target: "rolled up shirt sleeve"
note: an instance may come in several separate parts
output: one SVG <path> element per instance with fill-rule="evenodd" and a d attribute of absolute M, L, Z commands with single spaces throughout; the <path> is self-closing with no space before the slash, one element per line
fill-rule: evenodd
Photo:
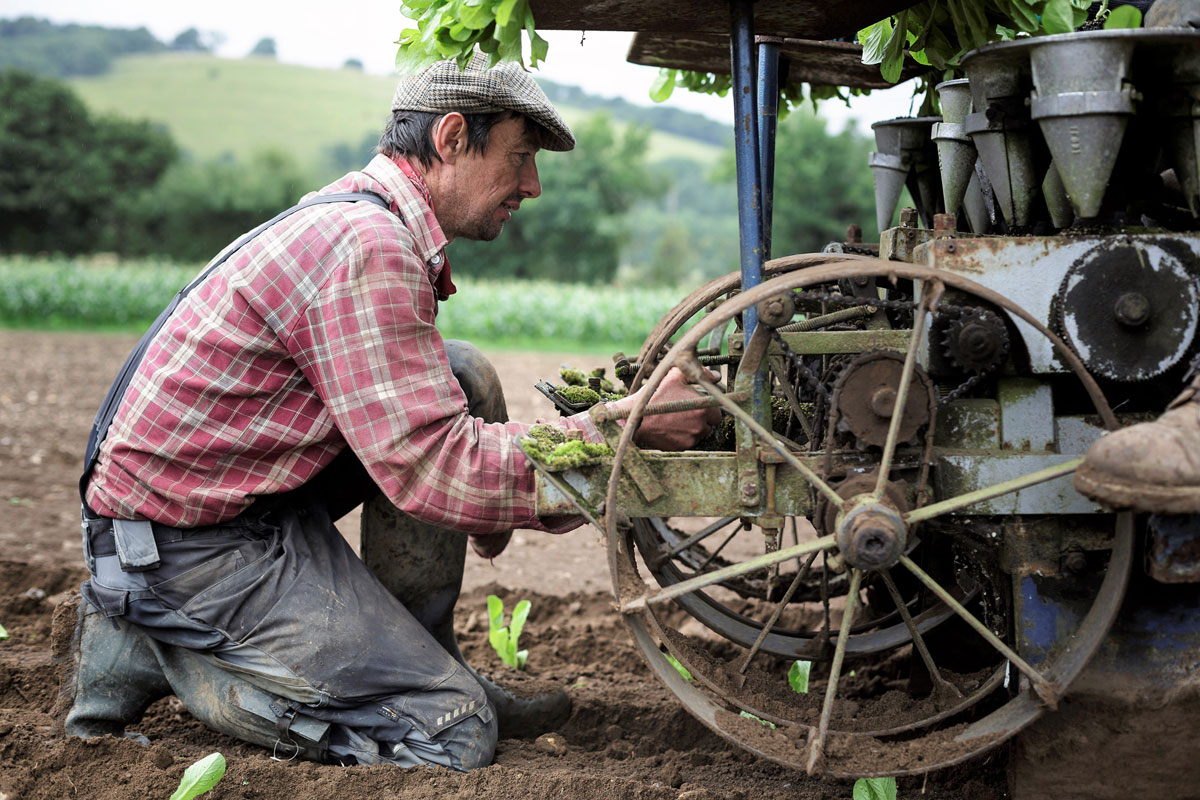
<path fill-rule="evenodd" d="M 288 346 L 300 368 L 312 384 L 336 426 L 383 492 L 398 508 L 424 521 L 477 534 L 519 527 L 560 531 L 579 525 L 578 519 L 555 518 L 548 527 L 535 516 L 534 475 L 516 440 L 529 430 L 525 423 L 486 423 L 467 414 L 467 400 L 452 372 L 435 321 L 437 302 L 423 263 L 403 237 L 376 236 L 360 230 L 360 242 L 318 291 L 289 335 Z M 581 429 L 589 440 L 601 440 L 586 413 L 560 422 L 561 427 Z"/>

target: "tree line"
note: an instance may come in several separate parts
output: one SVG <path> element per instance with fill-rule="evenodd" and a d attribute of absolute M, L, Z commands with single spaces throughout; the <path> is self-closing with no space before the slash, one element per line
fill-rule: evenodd
<path fill-rule="evenodd" d="M 331 179 L 327 165 L 301 164 L 282 147 L 245 158 L 224 157 L 203 162 L 182 151 L 163 126 L 91 111 L 57 76 L 80 68 L 69 51 L 77 48 L 54 49 L 51 68 L 0 70 L 0 253 L 113 254 L 123 257 L 157 256 L 185 262 L 205 262 L 228 243 Z M 596 283 L 619 281 L 656 285 L 687 285 L 738 269 L 738 239 L 732 150 L 728 149 L 715 169 L 679 158 L 650 163 L 646 154 L 651 128 L 644 124 L 615 125 L 609 109 L 623 113 L 622 103 L 598 102 L 608 108 L 577 124 L 578 147 L 570 153 L 551 153 L 539 158 L 544 197 L 524 204 L 495 243 L 455 242 L 449 254 L 463 273 L 483 278 L 521 277 Z M 852 129 L 832 136 L 820 118 L 798 110 L 782 123 L 778 141 L 773 253 L 811 252 L 843 237 L 847 223 L 860 223 L 870 237 L 874 198 L 867 163 L 871 140 Z M 104 40 L 108 56 L 161 49 L 206 49 L 212 40 L 190 28 L 166 46 L 142 30 L 125 31 L 85 26 L 61 26 L 25 18 L 0 22 L 0 60 L 15 58 L 9 43 L 73 35 L 76 42 Z M 339 173 L 361 168 L 373 154 L 376 136 L 330 145 L 326 154 Z M 576 104 L 588 99 L 579 89 L 549 85 L 551 97 Z M 691 115 L 679 111 L 674 123 L 685 128 Z M 263 56 L 275 51 L 272 40 L 258 49 Z M 703 130 L 725 127 L 704 119 Z M 674 110 L 657 107 L 657 118 Z"/>

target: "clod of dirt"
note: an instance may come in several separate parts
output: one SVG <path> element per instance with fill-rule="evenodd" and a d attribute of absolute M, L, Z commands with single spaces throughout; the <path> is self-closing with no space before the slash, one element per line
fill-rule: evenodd
<path fill-rule="evenodd" d="M 168 750 L 161 746 L 153 746 L 149 753 L 149 759 L 152 764 L 162 770 L 170 768 L 174 763 L 174 758 Z"/>
<path fill-rule="evenodd" d="M 534 743 L 534 748 L 541 752 L 557 756 L 561 756 L 567 753 L 568 747 L 564 738 L 559 733 L 549 733 L 539 736 Z"/>

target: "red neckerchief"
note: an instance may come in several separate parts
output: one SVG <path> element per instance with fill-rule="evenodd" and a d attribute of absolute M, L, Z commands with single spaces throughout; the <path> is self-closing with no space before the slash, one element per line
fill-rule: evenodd
<path fill-rule="evenodd" d="M 424 179 L 404 156 L 394 156 L 390 159 L 406 176 L 414 188 L 421 196 L 433 212 L 433 203 L 429 189 Z M 458 290 L 451 279 L 451 266 L 443 248 L 442 254 L 443 262 L 441 270 L 433 285 L 439 301 L 445 301 Z"/>

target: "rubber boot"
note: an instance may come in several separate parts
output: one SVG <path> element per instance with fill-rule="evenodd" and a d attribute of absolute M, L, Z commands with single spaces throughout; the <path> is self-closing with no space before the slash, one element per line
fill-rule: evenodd
<path fill-rule="evenodd" d="M 128 623 L 111 620 L 76 593 L 71 593 L 57 608 L 54 615 L 52 642 L 55 660 L 60 666 L 61 697 L 59 711 L 66 711 L 64 728 L 67 735 L 85 738 L 107 735 L 130 738 L 149 744 L 144 735 L 125 732 L 126 726 L 137 722 L 153 702 L 173 692 L 159 664 L 149 637 Z"/>
<path fill-rule="evenodd" d="M 468 536 L 464 533 L 422 523 L 401 512 L 381 495 L 364 504 L 361 527 L 361 557 L 368 567 L 391 593 L 396 596 L 447 651 L 473 674 L 482 686 L 497 716 L 499 736 L 510 738 L 532 737 L 554 729 L 568 718 L 571 708 L 570 699 L 563 689 L 527 698 L 519 698 L 480 675 L 467 664 L 457 643 L 453 627 L 453 614 L 461 589 Z"/>
<path fill-rule="evenodd" d="M 1134 425 L 1105 435 L 1092 444 L 1075 475 L 1075 486 L 1079 492 L 1111 508 L 1170 514 L 1200 513 L 1200 372 L 1193 376 L 1188 387 L 1168 406 L 1168 410 L 1156 421 Z"/>

